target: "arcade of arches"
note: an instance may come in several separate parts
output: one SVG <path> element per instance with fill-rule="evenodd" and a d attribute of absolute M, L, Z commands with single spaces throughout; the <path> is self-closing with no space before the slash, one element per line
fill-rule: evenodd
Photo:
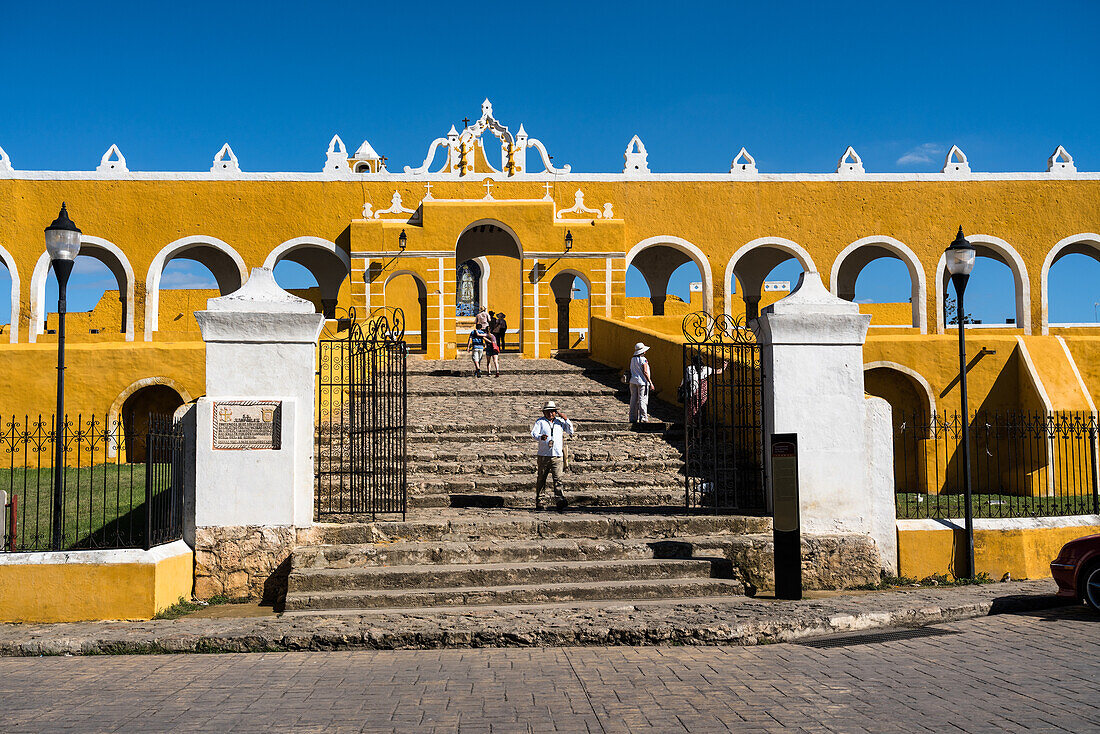
<path fill-rule="evenodd" d="M 310 285 L 292 290 L 328 317 L 334 334 L 345 308 L 364 314 L 402 309 L 411 350 L 427 359 L 454 359 L 465 343 L 472 316 L 481 307 L 507 314 L 507 349 L 526 357 L 547 357 L 561 350 L 590 350 L 597 359 L 617 362 L 626 346 L 607 337 L 611 321 L 628 328 L 631 340 L 676 345 L 685 313 L 701 310 L 751 319 L 786 292 L 764 286 L 777 267 L 797 266 L 842 299 L 857 300 L 856 281 L 874 262 L 890 257 L 905 266 L 897 303 L 859 303 L 873 318 L 864 361 L 886 365 L 868 374 L 867 389 L 906 409 L 928 403 L 914 383 L 946 410 L 958 407 L 955 331 L 943 308 L 950 295 L 941 255 L 961 224 L 985 261 L 1008 271 L 1004 301 L 1014 306 L 1010 323 L 974 325 L 969 383 L 972 405 L 1093 411 L 1100 396 L 1100 328 L 1090 323 L 1055 323 L 1050 306 L 1050 279 L 1070 255 L 1100 258 L 1100 178 L 1065 168 L 1021 174 L 765 174 L 740 167 L 728 174 L 664 174 L 649 171 L 644 148 L 633 147 L 622 173 L 582 174 L 554 161 L 545 144 L 494 119 L 489 104 L 478 122 L 430 143 L 425 160 L 391 173 L 367 142 L 352 156 L 332 149 L 324 172 L 293 174 L 189 174 L 0 172 L 0 195 L 15 208 L 0 223 L 0 261 L 12 280 L 11 324 L 0 331 L 0 403 L 5 413 L 35 413 L 51 403 L 55 354 L 40 233 L 64 200 L 85 237 L 83 256 L 95 257 L 110 270 L 112 285 L 92 312 L 72 315 L 68 323 L 70 402 L 74 410 L 103 411 L 130 384 L 153 375 L 170 376 L 194 396 L 203 391 L 203 348 L 193 314 L 208 298 L 237 289 L 252 268 L 292 262 L 312 277 Z M 165 267 L 182 261 L 208 269 L 217 288 L 188 289 L 165 275 Z M 161 207 L 171 201 L 173 215 L 160 227 L 143 214 Z M 685 267 L 701 288 L 687 295 L 673 272 Z M 637 271 L 641 290 L 627 292 L 627 271 Z"/>

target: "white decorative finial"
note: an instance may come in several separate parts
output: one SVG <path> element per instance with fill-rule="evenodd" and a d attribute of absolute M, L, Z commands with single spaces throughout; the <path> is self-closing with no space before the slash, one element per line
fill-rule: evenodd
<path fill-rule="evenodd" d="M 602 214 L 602 218 L 607 219 L 613 219 L 613 210 L 612 203 L 606 202 Z"/>
<path fill-rule="evenodd" d="M 756 163 L 754 157 L 749 153 L 745 147 L 742 147 L 731 164 L 730 174 L 740 173 L 747 174 L 757 173 Z"/>
<path fill-rule="evenodd" d="M 634 135 L 629 143 L 624 155 L 625 161 L 624 174 L 649 173 L 648 162 L 648 155 L 645 147 L 638 135 Z"/>
<path fill-rule="evenodd" d="M 1072 157 L 1065 149 L 1062 145 L 1059 145 L 1054 152 L 1048 159 L 1048 167 L 1047 171 L 1051 173 L 1076 173 L 1077 170 Z"/>
<path fill-rule="evenodd" d="M 482 112 L 484 117 L 492 117 L 492 105 L 489 99 L 487 97 L 482 104 Z"/>
<path fill-rule="evenodd" d="M 951 175 L 960 176 L 970 174 L 971 170 L 968 160 L 966 156 L 957 145 L 952 145 L 945 159 L 945 163 L 941 172 L 947 175 Z"/>
<path fill-rule="evenodd" d="M 116 144 L 112 144 L 102 157 L 99 165 L 95 171 L 102 173 L 124 173 L 129 172 L 124 158 Z"/>
<path fill-rule="evenodd" d="M 516 137 L 517 141 L 522 138 L 527 139 L 528 135 L 522 122 L 517 132 Z"/>
<path fill-rule="evenodd" d="M 0 146 L 0 171 L 11 172 L 13 170 L 9 156 L 4 149 Z"/>
<path fill-rule="evenodd" d="M 372 208 L 372 204 L 365 202 L 362 209 L 362 219 L 371 219 L 373 216 Z"/>
<path fill-rule="evenodd" d="M 453 123 L 446 137 L 456 139 L 459 137 L 459 133 Z"/>
<path fill-rule="evenodd" d="M 329 144 L 326 154 L 326 162 L 323 172 L 328 173 L 349 172 L 348 158 L 346 148 L 342 140 L 338 135 L 334 135 Z"/>
<path fill-rule="evenodd" d="M 865 173 L 863 162 L 852 146 L 848 146 L 838 162 L 837 173 L 844 175 L 859 175 Z"/>
<path fill-rule="evenodd" d="M 240 173 L 239 161 L 228 143 L 225 143 L 214 158 L 211 173 Z"/>

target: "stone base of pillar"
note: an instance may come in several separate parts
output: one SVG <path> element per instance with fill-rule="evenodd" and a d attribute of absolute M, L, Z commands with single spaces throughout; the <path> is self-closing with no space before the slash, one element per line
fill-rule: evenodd
<path fill-rule="evenodd" d="M 280 603 L 286 594 L 291 552 L 299 543 L 308 542 L 309 530 L 285 526 L 275 527 L 253 526 L 196 527 L 195 540 L 195 598 L 206 599 L 220 595 L 234 599 L 241 598 L 256 599 L 273 604 Z"/>

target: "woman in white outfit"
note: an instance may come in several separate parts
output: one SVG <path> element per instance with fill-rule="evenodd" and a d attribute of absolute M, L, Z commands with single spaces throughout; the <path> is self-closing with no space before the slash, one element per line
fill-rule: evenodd
<path fill-rule="evenodd" d="M 649 362 L 644 355 L 650 348 L 643 343 L 639 341 L 634 348 L 634 353 L 630 363 L 630 377 L 629 381 L 630 393 L 630 420 L 632 424 L 648 422 L 648 404 L 649 394 L 655 387 L 652 381 Z"/>

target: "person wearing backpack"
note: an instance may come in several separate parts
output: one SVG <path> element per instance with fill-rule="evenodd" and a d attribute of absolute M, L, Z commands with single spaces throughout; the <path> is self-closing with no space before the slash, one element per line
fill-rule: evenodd
<path fill-rule="evenodd" d="M 487 359 L 486 373 L 498 378 L 500 377 L 500 371 L 499 360 L 500 348 L 496 337 L 492 331 L 490 325 L 490 330 L 486 332 L 485 341 L 485 351 Z"/>

